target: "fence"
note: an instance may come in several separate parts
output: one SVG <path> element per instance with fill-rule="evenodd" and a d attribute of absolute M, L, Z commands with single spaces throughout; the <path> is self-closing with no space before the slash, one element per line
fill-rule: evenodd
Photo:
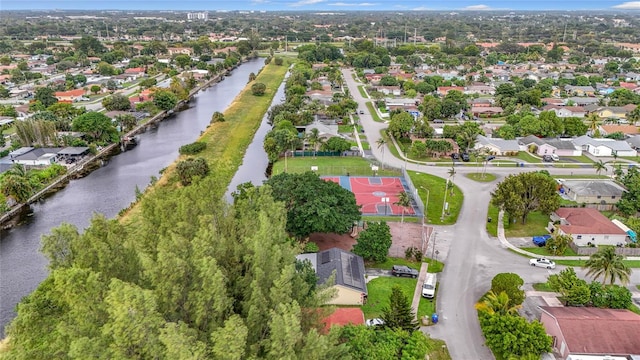
<path fill-rule="evenodd" d="M 409 175 L 406 170 L 407 169 L 403 167 L 401 170 L 407 186 L 409 188 L 409 192 L 412 196 L 415 202 L 415 204 L 423 215 L 423 217 L 426 213 L 426 209 L 424 207 L 424 203 L 419 195 L 418 191 L 415 187 Z"/>
<path fill-rule="evenodd" d="M 575 243 L 570 243 L 570 247 L 580 256 L 590 256 L 598 251 L 598 247 L 580 247 L 574 244 Z M 640 248 L 616 247 L 614 252 L 619 255 L 628 256 L 640 256 Z"/>

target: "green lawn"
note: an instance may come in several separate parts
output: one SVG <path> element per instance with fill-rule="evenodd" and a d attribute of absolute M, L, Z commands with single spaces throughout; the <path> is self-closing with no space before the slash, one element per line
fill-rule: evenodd
<path fill-rule="evenodd" d="M 435 339 L 430 338 L 429 343 L 429 350 L 427 355 L 429 360 L 452 360 L 450 355 L 446 344 L 443 340 Z"/>
<path fill-rule="evenodd" d="M 370 150 L 371 148 L 369 142 L 363 141 L 361 139 L 361 142 L 363 150 Z"/>
<path fill-rule="evenodd" d="M 491 222 L 487 221 L 487 226 L 486 224 L 487 232 L 492 236 L 497 237 L 497 229 L 499 212 L 499 208 L 490 204 L 488 210 L 488 218 L 490 218 L 493 220 Z"/>
<path fill-rule="evenodd" d="M 487 173 L 469 173 L 465 175 L 465 176 L 475 181 L 480 182 L 491 182 L 495 180 L 497 178 L 495 174 Z"/>
<path fill-rule="evenodd" d="M 430 319 L 432 314 L 436 312 L 436 307 L 437 291 L 439 287 L 438 285 L 436 291 L 436 296 L 432 299 L 428 299 L 421 296 L 418 306 L 417 318 L 421 322 L 423 317 L 426 316 Z"/>
<path fill-rule="evenodd" d="M 452 196 L 449 190 L 445 193 L 445 179 L 432 175 L 423 173 L 419 173 L 412 171 L 408 171 L 409 175 L 421 198 L 426 203 L 428 203 L 427 216 L 427 223 L 432 224 L 445 225 L 454 224 L 457 220 L 463 201 L 463 195 L 460 189 L 454 185 Z M 444 212 L 444 217 L 441 219 L 443 212 L 445 196 L 448 204 L 448 210 Z M 429 190 L 429 196 L 427 199 L 427 190 Z"/>
<path fill-rule="evenodd" d="M 367 102 L 366 105 L 374 121 L 379 122 L 384 122 L 384 120 L 379 117 L 376 111 L 371 102 Z"/>
<path fill-rule="evenodd" d="M 524 237 L 540 235 L 549 233 L 544 229 L 550 220 L 548 215 L 536 211 L 529 213 L 526 224 L 522 224 L 519 219 L 514 223 L 508 224 L 506 216 L 503 218 L 505 227 L 505 237 Z"/>
<path fill-rule="evenodd" d="M 539 158 L 535 157 L 528 152 L 524 151 L 520 151 L 515 157 L 516 158 L 524 161 L 528 163 L 540 163 L 543 161 Z"/>
<path fill-rule="evenodd" d="M 354 126 L 352 125 L 338 125 L 338 132 L 341 133 L 347 133 L 352 134 L 354 129 Z"/>
<path fill-rule="evenodd" d="M 547 247 L 541 247 L 533 246 L 535 247 L 530 247 L 520 248 L 522 249 L 535 254 L 548 256 L 553 255 L 545 248 Z M 565 256 L 578 256 L 578 255 L 572 248 L 568 247 L 564 252 L 562 255 Z"/>
<path fill-rule="evenodd" d="M 571 159 L 575 162 L 590 164 L 594 162 L 588 157 L 583 155 L 579 156 L 571 157 L 568 156 L 563 158 Z"/>
<path fill-rule="evenodd" d="M 534 290 L 539 291 L 549 292 L 553 292 L 553 290 L 552 290 L 547 282 L 543 283 L 534 283 L 533 286 Z"/>
<path fill-rule="evenodd" d="M 355 156 L 339 157 L 318 157 L 309 156 L 305 157 L 287 158 L 287 172 L 297 173 L 310 171 L 311 166 L 318 166 L 318 174 L 322 176 L 327 175 L 331 175 L 338 176 L 350 174 L 350 175 L 369 176 L 373 176 L 373 174 L 368 161 L 360 157 Z M 284 158 L 274 163 L 272 172 L 273 176 L 284 172 L 285 163 Z M 399 172 L 393 170 L 379 169 L 378 176 L 400 176 Z"/>
<path fill-rule="evenodd" d="M 574 207 L 579 205 L 576 201 L 564 199 L 565 198 L 561 198 L 560 201 L 560 207 Z"/>
<path fill-rule="evenodd" d="M 389 299 L 393 286 L 397 285 L 400 286 L 403 292 L 409 299 L 413 299 L 414 292 L 417 284 L 417 280 L 412 278 L 396 277 L 379 277 L 372 280 L 367 284 L 368 295 L 367 302 L 362 308 L 366 319 L 379 317 L 381 315 L 384 308 L 389 306 Z"/>
<path fill-rule="evenodd" d="M 364 85 L 360 85 L 359 84 L 358 89 L 362 97 L 367 98 L 368 98 L 368 96 L 364 89 Z"/>

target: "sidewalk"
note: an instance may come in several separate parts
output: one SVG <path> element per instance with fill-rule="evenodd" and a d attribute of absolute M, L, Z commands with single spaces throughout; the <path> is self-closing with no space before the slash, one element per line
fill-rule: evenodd
<path fill-rule="evenodd" d="M 532 253 L 517 247 L 512 244 L 508 242 L 505 236 L 504 231 L 503 219 L 504 211 L 500 211 L 498 218 L 497 236 L 502 246 L 520 254 L 528 256 L 532 258 L 537 258 L 541 255 Z M 588 260 L 590 256 L 546 256 L 546 258 L 554 260 Z M 640 257 L 636 256 L 631 257 L 625 257 L 625 260 L 640 260 Z"/>
<path fill-rule="evenodd" d="M 419 302 L 420 302 L 422 295 L 422 285 L 426 277 L 427 272 L 428 268 L 428 263 L 422 262 L 422 263 L 416 287 L 414 293 L 412 301 L 412 310 L 417 319 Z"/>

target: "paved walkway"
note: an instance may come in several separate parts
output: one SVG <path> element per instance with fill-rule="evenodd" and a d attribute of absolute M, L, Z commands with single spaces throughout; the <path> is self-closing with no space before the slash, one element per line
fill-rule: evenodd
<path fill-rule="evenodd" d="M 422 263 L 416 287 L 414 293 L 412 301 L 412 310 L 417 318 L 419 302 L 420 302 L 422 295 L 422 285 L 426 277 L 427 272 L 428 268 L 428 263 L 422 262 Z"/>

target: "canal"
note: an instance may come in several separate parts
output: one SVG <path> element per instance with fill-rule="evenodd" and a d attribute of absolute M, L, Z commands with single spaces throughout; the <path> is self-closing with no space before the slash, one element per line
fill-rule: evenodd
<path fill-rule="evenodd" d="M 4 337 L 4 328 L 15 316 L 15 306 L 21 298 L 32 292 L 47 275 L 47 260 L 40 252 L 40 238 L 64 222 L 72 224 L 83 230 L 88 225 L 93 213 L 102 213 L 108 218 L 114 218 L 119 211 L 135 200 L 136 188 L 143 190 L 149 185 L 152 176 L 160 177 L 160 171 L 178 158 L 178 148 L 183 145 L 195 141 L 210 122 L 211 116 L 215 111 L 223 112 L 247 83 L 251 72 L 256 73 L 264 66 L 264 59 L 254 59 L 240 66 L 221 82 L 197 94 L 186 109 L 161 122 L 158 126 L 140 135 L 140 144 L 133 149 L 111 158 L 107 164 L 82 179 L 71 181 L 65 188 L 44 200 L 32 205 L 33 214 L 21 225 L 0 233 L 0 337 Z M 254 153 L 245 156 L 243 168 L 248 167 L 254 171 L 243 170 L 244 176 L 237 176 L 233 179 L 237 184 L 248 181 L 258 184 L 263 180 L 266 167 L 266 155 L 262 149 L 262 139 L 268 130 L 264 123 L 260 128 L 262 136 L 256 135 L 254 142 L 259 142 L 259 148 L 252 144 L 249 149 Z M 282 87 L 274 101 L 280 101 Z"/>

